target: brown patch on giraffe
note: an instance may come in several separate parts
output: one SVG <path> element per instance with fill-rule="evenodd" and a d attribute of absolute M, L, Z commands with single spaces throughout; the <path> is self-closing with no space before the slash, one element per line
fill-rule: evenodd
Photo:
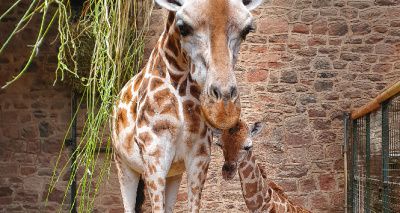
<path fill-rule="evenodd" d="M 201 189 L 197 186 L 193 187 L 193 185 L 191 188 L 192 194 L 197 194 L 200 190 Z"/>
<path fill-rule="evenodd" d="M 242 172 L 244 178 L 248 178 L 252 172 L 253 171 L 253 167 L 251 165 L 247 165 L 247 166 Z"/>
<path fill-rule="evenodd" d="M 133 136 L 134 132 L 132 131 L 130 132 L 128 132 L 125 139 L 123 143 L 123 146 L 129 155 L 130 153 L 131 155 L 133 147 L 135 142 L 135 140 Z"/>
<path fill-rule="evenodd" d="M 258 210 L 258 206 L 259 204 L 255 202 L 257 201 L 253 200 L 249 200 L 249 198 L 246 198 L 245 201 L 246 205 L 251 212 L 258 212 L 255 210 Z"/>
<path fill-rule="evenodd" d="M 137 93 L 137 95 L 140 99 L 137 101 L 140 103 L 142 103 L 143 99 L 147 96 L 144 95 L 146 94 L 149 81 L 149 78 L 144 78 L 142 81 L 142 82 Z"/>
<path fill-rule="evenodd" d="M 154 165 L 148 165 L 148 173 L 151 175 L 155 173 L 156 171 L 156 166 Z"/>
<path fill-rule="evenodd" d="M 263 202 L 263 198 L 262 195 L 258 194 L 256 197 L 256 203 L 259 204 Z"/>
<path fill-rule="evenodd" d="M 180 71 L 184 71 L 189 69 L 188 64 L 188 62 L 185 54 L 180 54 L 179 56 L 178 54 L 177 61 L 178 65 L 182 68 L 180 69 L 178 70 Z"/>
<path fill-rule="evenodd" d="M 178 63 L 176 56 L 173 56 L 166 52 L 165 54 L 166 60 L 167 58 L 168 63 L 174 67 L 179 70 L 183 70 Z"/>
<path fill-rule="evenodd" d="M 180 71 L 184 71 L 185 70 L 183 66 L 186 66 L 181 64 L 183 62 L 177 58 L 176 57 L 171 55 L 167 52 L 166 51 L 165 55 L 169 64 L 176 68 L 176 69 Z"/>
<path fill-rule="evenodd" d="M 133 121 L 136 121 L 137 115 L 137 110 L 136 112 L 137 108 L 137 97 L 135 97 L 132 101 L 130 108 L 130 114 L 132 117 Z"/>
<path fill-rule="evenodd" d="M 148 72 L 153 75 L 152 76 L 160 77 L 161 78 L 165 78 L 165 72 L 161 66 L 158 66 L 158 68 L 154 69 L 153 69 L 150 71 Z"/>
<path fill-rule="evenodd" d="M 184 117 L 187 122 L 187 126 L 186 127 L 189 132 L 193 133 L 197 133 L 199 130 L 200 123 L 201 119 L 200 114 L 200 109 L 199 105 L 195 104 L 194 102 L 190 100 L 187 100 L 183 102 L 183 107 Z"/>
<path fill-rule="evenodd" d="M 148 116 L 153 117 L 155 114 L 156 110 L 155 110 L 153 105 L 150 102 L 150 98 L 148 97 L 147 96 L 143 104 L 142 109 L 142 113 L 147 113 L 147 115 L 150 115 Z"/>
<path fill-rule="evenodd" d="M 200 172 L 201 173 L 199 173 L 197 178 L 199 179 L 197 180 L 203 180 L 203 178 L 204 174 Z"/>
<path fill-rule="evenodd" d="M 154 200 L 156 202 L 160 201 L 160 196 L 159 195 L 155 195 Z"/>
<path fill-rule="evenodd" d="M 162 110 L 161 110 L 160 114 L 167 114 L 172 116 L 176 118 L 180 117 L 179 116 L 177 102 L 178 102 L 176 97 L 175 96 L 171 96 L 170 100 L 169 98 L 169 103 L 168 103 L 164 105 Z"/>
<path fill-rule="evenodd" d="M 169 131 L 171 134 L 172 135 L 176 135 L 177 131 L 177 127 L 172 123 L 169 121 L 164 120 L 160 120 L 156 122 L 155 123 L 152 127 L 153 132 L 158 135 L 159 135 L 165 131 Z"/>
<path fill-rule="evenodd" d="M 137 119 L 138 126 L 139 128 L 145 126 L 146 126 L 150 123 L 146 115 L 144 110 L 141 110 L 140 115 L 139 113 L 138 120 Z"/>
<path fill-rule="evenodd" d="M 256 163 L 258 164 L 256 165 L 260 171 L 262 177 L 265 179 L 267 178 L 267 173 L 263 167 L 262 167 L 260 163 Z"/>
<path fill-rule="evenodd" d="M 259 182 L 255 182 L 253 183 L 247 183 L 245 189 L 245 195 L 246 197 L 250 197 L 254 196 L 255 193 L 257 193 L 258 183 Z"/>
<path fill-rule="evenodd" d="M 147 132 L 142 132 L 144 133 L 140 133 L 138 137 L 139 137 L 139 138 L 142 142 L 142 143 L 146 145 L 150 145 L 152 141 L 152 136 Z"/>
<path fill-rule="evenodd" d="M 132 97 L 132 93 L 131 86 L 129 85 L 122 97 L 123 102 L 128 103 L 131 101 Z"/>
<path fill-rule="evenodd" d="M 179 83 L 181 79 L 184 75 L 182 74 L 175 74 L 170 72 L 169 74 L 171 79 L 171 83 L 173 83 L 173 85 L 179 85 L 178 83 Z M 173 87 L 177 88 L 175 86 Z"/>
<path fill-rule="evenodd" d="M 197 156 L 208 156 L 208 152 L 206 147 L 203 143 L 197 151 Z"/>
<path fill-rule="evenodd" d="M 158 179 L 158 183 L 161 185 L 165 185 L 165 179 L 159 178 Z"/>
<path fill-rule="evenodd" d="M 210 164 L 203 164 L 202 169 L 204 171 L 208 171 L 209 165 Z"/>
<path fill-rule="evenodd" d="M 179 95 L 181 96 L 185 96 L 186 94 L 186 89 L 188 82 L 187 78 L 186 80 L 181 83 L 179 87 Z"/>
<path fill-rule="evenodd" d="M 181 43 L 180 42 L 176 40 L 178 39 L 174 37 L 176 36 L 171 35 L 167 41 L 166 42 L 166 48 L 169 49 L 176 57 L 179 53 L 179 48 L 177 44 L 177 43 Z"/>
<path fill-rule="evenodd" d="M 161 153 L 160 149 L 156 149 L 154 152 L 150 153 L 150 156 L 157 158 L 160 158 L 161 157 Z"/>
<path fill-rule="evenodd" d="M 117 119 L 118 133 L 122 131 L 128 124 L 127 112 L 126 109 L 122 108 L 121 107 L 118 111 Z"/>
<path fill-rule="evenodd" d="M 162 80 L 159 78 L 152 78 L 151 82 L 150 83 L 150 91 L 152 91 L 164 84 L 163 80 Z"/>
<path fill-rule="evenodd" d="M 156 104 L 160 107 L 162 106 L 165 101 L 169 99 L 173 96 L 169 89 L 167 88 L 164 89 L 160 91 L 159 91 L 153 95 L 153 98 Z"/>
<path fill-rule="evenodd" d="M 207 131 L 207 127 L 204 125 L 202 130 L 200 134 L 201 139 L 202 138 L 206 137 Z"/>
<path fill-rule="evenodd" d="M 166 29 L 165 27 L 166 31 L 168 31 L 174 22 L 175 18 L 175 12 L 169 11 L 166 24 L 165 25 Z"/>
<path fill-rule="evenodd" d="M 268 203 L 264 203 L 264 204 L 261 210 L 263 212 L 267 212 L 267 211 L 270 206 L 270 204 Z"/>
<path fill-rule="evenodd" d="M 266 196 L 265 201 L 266 202 L 268 203 L 268 201 L 269 203 L 272 198 L 273 194 L 272 188 L 271 190 L 269 187 L 266 193 L 268 196 Z"/>
<path fill-rule="evenodd" d="M 190 92 L 193 97 L 197 99 L 199 99 L 200 98 L 201 90 L 200 86 L 196 84 L 192 84 L 190 87 Z"/>
<path fill-rule="evenodd" d="M 142 70 L 141 72 L 139 72 L 136 76 L 135 80 L 134 89 L 135 92 L 138 91 L 139 88 L 143 79 L 144 73 Z"/>
<path fill-rule="evenodd" d="M 152 189 L 155 190 L 157 189 L 157 187 L 154 181 L 148 181 L 148 182 L 147 186 Z"/>
<path fill-rule="evenodd" d="M 288 198 L 286 194 L 284 192 L 283 188 L 275 183 L 275 182 L 270 181 L 269 183 L 268 181 L 268 186 L 280 196 L 284 198 L 285 199 L 287 199 Z"/>

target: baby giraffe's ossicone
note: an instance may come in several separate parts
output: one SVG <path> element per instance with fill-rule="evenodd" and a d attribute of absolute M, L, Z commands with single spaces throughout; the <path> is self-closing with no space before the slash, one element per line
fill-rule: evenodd
<path fill-rule="evenodd" d="M 224 130 L 218 134 L 219 138 L 217 144 L 222 148 L 225 162 L 222 168 L 222 172 L 224 179 L 228 180 L 233 178 L 238 170 L 238 172 L 242 188 L 242 194 L 245 200 L 246 205 L 250 212 L 268 212 L 283 213 L 287 212 L 298 213 L 309 213 L 309 211 L 300 206 L 294 205 L 284 193 L 282 188 L 273 182 L 266 179 L 268 174 L 256 163 L 256 159 L 252 151 L 253 143 L 252 138 L 260 132 L 262 128 L 262 124 L 258 121 L 249 127 L 245 122 L 239 121 L 236 127 L 226 130 Z"/>

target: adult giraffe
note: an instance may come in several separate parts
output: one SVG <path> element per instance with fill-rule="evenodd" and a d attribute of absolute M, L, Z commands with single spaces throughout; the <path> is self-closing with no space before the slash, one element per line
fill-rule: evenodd
<path fill-rule="evenodd" d="M 165 29 L 158 41 L 145 68 L 124 86 L 115 105 L 111 122 L 113 143 L 119 179 L 125 212 L 135 212 L 136 191 L 140 177 L 144 179 L 150 196 L 153 212 L 172 211 L 183 172 L 187 171 L 188 183 L 189 212 L 198 212 L 200 207 L 200 199 L 210 159 L 210 146 L 212 134 L 207 125 L 225 130 L 236 124 L 240 116 L 240 104 L 234 72 L 234 67 L 241 42 L 253 28 L 252 18 L 249 11 L 258 6 L 263 0 L 155 0 L 158 4 L 170 11 Z"/>

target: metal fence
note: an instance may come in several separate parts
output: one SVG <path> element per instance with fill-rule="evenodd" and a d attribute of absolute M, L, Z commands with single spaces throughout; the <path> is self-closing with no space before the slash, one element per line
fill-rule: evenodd
<path fill-rule="evenodd" d="M 351 212 L 383 212 L 400 213 L 400 94 L 396 92 L 398 94 L 389 96 L 381 103 L 376 102 L 372 104 L 377 105 L 378 110 L 364 110 L 366 113 L 356 115 L 346 116 L 345 124 L 345 142 L 344 146 L 345 156 L 345 165 L 347 180 L 346 188 L 347 200 L 346 211 Z"/>

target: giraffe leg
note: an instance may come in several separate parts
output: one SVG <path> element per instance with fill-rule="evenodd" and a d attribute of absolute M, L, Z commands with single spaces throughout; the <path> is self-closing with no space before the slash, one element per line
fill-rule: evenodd
<path fill-rule="evenodd" d="M 174 206 L 176 202 L 177 196 L 179 189 L 180 184 L 182 177 L 182 175 L 175 175 L 177 176 L 169 177 L 167 178 L 166 187 L 166 212 L 173 212 Z"/>
<path fill-rule="evenodd" d="M 161 151 L 158 146 L 154 149 L 149 148 L 144 151 L 147 153 L 143 153 L 145 179 L 148 192 L 149 192 L 153 212 L 160 212 L 164 213 L 166 206 L 166 194 L 167 174 L 171 166 L 172 160 L 175 152 L 167 146 Z"/>
<path fill-rule="evenodd" d="M 125 213 L 134 213 L 135 211 L 136 195 L 137 187 L 139 182 L 140 176 L 140 174 L 134 171 L 116 157 L 116 164 L 118 171 L 118 176 L 123 202 Z"/>
<path fill-rule="evenodd" d="M 191 160 L 188 167 L 187 171 L 188 183 L 188 194 L 189 202 L 188 200 L 189 208 L 189 212 L 199 212 L 200 208 L 200 203 L 202 190 L 205 182 L 209 163 L 210 161 L 209 157 L 202 158 L 196 157 L 196 158 Z"/>
<path fill-rule="evenodd" d="M 209 164 L 210 160 L 210 144 L 206 137 L 205 139 L 201 139 L 195 142 L 196 146 L 193 148 L 192 153 L 188 155 L 186 161 L 185 160 L 186 165 L 186 169 L 188 181 L 187 185 L 189 202 L 188 200 L 189 208 L 189 212 L 199 212 L 200 208 L 200 202 L 202 190 L 205 182 Z"/>

